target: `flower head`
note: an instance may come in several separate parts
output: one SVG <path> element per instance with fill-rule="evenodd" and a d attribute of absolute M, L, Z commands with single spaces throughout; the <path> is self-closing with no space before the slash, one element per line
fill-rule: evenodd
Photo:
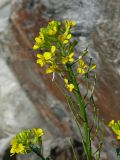
<path fill-rule="evenodd" d="M 49 24 L 47 28 L 48 35 L 52 36 L 56 34 L 61 23 L 58 21 L 54 21 L 54 20 L 50 22 L 49 23 Z"/>
<path fill-rule="evenodd" d="M 19 133 L 21 134 L 18 134 L 12 139 L 11 144 L 11 151 L 10 149 L 11 156 L 15 154 L 15 153 L 20 154 L 18 153 L 23 154 L 27 152 L 26 145 L 27 147 L 30 143 L 30 141 L 31 135 L 30 130 L 26 131 L 27 130 L 24 130 Z"/>
<path fill-rule="evenodd" d="M 67 34 L 65 33 L 61 35 L 60 34 L 59 38 L 62 42 L 63 44 L 67 44 L 71 38 L 73 36 L 71 34 Z"/>
<path fill-rule="evenodd" d="M 43 33 L 40 32 L 39 36 L 35 38 L 36 43 L 35 44 L 33 47 L 33 50 L 35 50 L 39 49 L 44 42 L 44 37 Z"/>
<path fill-rule="evenodd" d="M 35 137 L 40 137 L 44 135 L 44 133 L 42 129 L 43 128 L 37 128 L 39 129 L 33 128 L 32 131 Z"/>
<path fill-rule="evenodd" d="M 52 57 L 52 56 L 51 52 L 44 52 L 43 56 L 46 61 L 51 59 Z"/>
<path fill-rule="evenodd" d="M 54 56 L 55 55 L 56 47 L 57 46 L 51 46 L 51 52 Z"/>
<path fill-rule="evenodd" d="M 46 63 L 46 61 L 44 55 L 38 53 L 37 55 L 37 59 L 38 58 L 36 62 L 41 65 L 42 68 Z"/>
<path fill-rule="evenodd" d="M 44 65 L 53 61 L 53 58 L 51 58 L 55 55 L 56 47 L 55 46 L 51 46 L 51 51 L 49 52 L 44 52 L 44 54 L 39 54 L 38 52 L 37 56 L 38 60 L 37 58 L 37 63 L 41 65 L 42 68 Z"/>
<path fill-rule="evenodd" d="M 21 131 L 18 135 L 17 133 L 13 139 L 12 138 L 11 145 L 11 151 L 10 149 L 11 156 L 15 154 L 15 153 L 18 154 L 23 154 L 28 153 L 32 151 L 31 148 L 32 142 L 34 145 L 34 139 L 36 143 L 38 142 L 38 138 L 39 138 L 44 134 L 42 129 L 41 128 L 37 128 L 39 129 L 25 130 Z"/>
<path fill-rule="evenodd" d="M 55 64 L 53 64 L 46 69 L 46 74 L 48 74 L 53 73 L 58 71 L 58 66 Z"/>
<path fill-rule="evenodd" d="M 74 85 L 73 84 L 68 82 L 68 79 L 64 78 L 64 81 L 66 85 L 66 87 L 71 93 L 73 91 L 74 87 Z"/>
<path fill-rule="evenodd" d="M 81 74 L 81 75 L 86 73 L 87 71 L 91 71 L 95 69 L 96 68 L 96 64 L 93 64 L 90 66 L 87 65 L 82 58 L 83 57 L 80 57 L 78 62 L 79 64 L 77 68 L 77 72 Z"/>
<path fill-rule="evenodd" d="M 66 29 L 72 27 L 76 25 L 76 22 L 75 21 L 67 20 L 66 19 L 65 24 Z"/>
<path fill-rule="evenodd" d="M 116 122 L 113 120 L 111 120 L 108 125 L 116 135 L 117 136 L 116 139 L 119 140 L 120 140 L 120 121 Z"/>
<path fill-rule="evenodd" d="M 71 53 L 67 56 L 62 58 L 62 63 L 65 64 L 71 62 L 75 61 L 74 60 L 73 55 L 74 57 L 74 53 Z"/>
<path fill-rule="evenodd" d="M 77 70 L 77 72 L 81 74 L 85 74 L 86 72 L 87 67 L 88 67 L 86 63 L 84 62 L 82 58 L 80 59 L 79 60 L 79 64 Z"/>
<path fill-rule="evenodd" d="M 13 143 L 10 151 L 12 157 L 16 152 L 16 154 L 20 154 L 18 153 L 22 154 L 26 153 L 26 151 L 25 147 L 21 144 L 14 143 L 14 145 Z"/>
<path fill-rule="evenodd" d="M 115 122 L 114 120 L 111 120 L 108 125 L 110 127 L 114 126 Z"/>

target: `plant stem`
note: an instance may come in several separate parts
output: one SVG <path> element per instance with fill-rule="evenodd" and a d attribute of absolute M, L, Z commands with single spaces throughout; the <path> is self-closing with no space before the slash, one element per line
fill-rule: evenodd
<path fill-rule="evenodd" d="M 40 151 L 40 148 L 35 147 L 31 146 L 30 145 L 31 150 L 40 157 L 41 160 L 47 160 L 41 155 Z"/>
<path fill-rule="evenodd" d="M 67 68 L 70 79 L 72 82 L 75 88 L 74 87 L 75 91 L 75 92 L 77 100 L 81 114 L 83 121 L 84 130 L 86 143 L 87 154 L 86 157 L 87 155 L 87 160 L 92 160 L 91 144 L 90 134 L 90 130 L 89 128 L 87 114 L 85 109 L 86 107 L 85 103 L 81 95 L 77 81 L 73 70 L 71 65 L 69 64 L 65 65 L 67 66 Z"/>

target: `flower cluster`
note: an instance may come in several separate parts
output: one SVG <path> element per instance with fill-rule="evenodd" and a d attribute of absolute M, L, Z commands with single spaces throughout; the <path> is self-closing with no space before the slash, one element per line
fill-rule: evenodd
<path fill-rule="evenodd" d="M 117 140 L 120 140 L 120 121 L 116 122 L 113 120 L 111 120 L 108 125 L 116 135 L 117 137 L 116 136 Z"/>
<path fill-rule="evenodd" d="M 71 29 L 77 24 L 73 21 L 67 20 L 66 19 L 63 23 L 59 21 L 54 21 L 54 20 L 50 22 L 46 28 L 41 28 L 39 34 L 39 36 L 35 38 L 35 43 L 33 47 L 33 50 L 38 50 L 38 53 L 36 54 L 37 60 L 37 64 L 41 65 L 40 66 L 40 67 L 44 67 L 46 75 L 47 74 L 51 74 L 51 72 L 54 76 L 56 72 L 57 73 L 60 75 L 62 74 L 62 76 L 64 80 L 66 88 L 71 92 L 74 90 L 74 86 L 72 83 L 68 83 L 65 73 L 63 73 L 63 68 L 65 68 L 67 72 L 67 66 L 70 65 L 77 64 L 76 71 L 78 74 L 82 75 L 87 73 L 87 72 L 92 70 L 96 68 L 96 66 L 97 65 L 93 64 L 90 66 L 87 65 L 83 59 L 83 56 L 79 57 L 81 58 L 76 58 L 74 54 L 74 49 L 77 44 L 77 42 L 70 39 L 72 38 Z M 85 52 L 84 50 L 83 54 Z"/>
<path fill-rule="evenodd" d="M 93 65 L 88 66 L 86 62 L 85 64 L 85 61 L 81 58 L 83 57 L 80 57 L 78 63 L 79 63 L 77 68 L 77 72 L 82 75 L 83 74 L 88 73 L 86 72 L 91 71 L 95 69 L 96 68 L 96 64 L 91 64 Z"/>
<path fill-rule="evenodd" d="M 64 25 L 59 21 L 53 21 L 49 22 L 48 26 L 45 28 L 41 28 L 39 34 L 39 36 L 35 38 L 35 42 L 36 42 L 34 46 L 33 47 L 34 50 L 39 50 L 43 52 L 44 53 L 37 53 L 37 62 L 41 67 L 45 67 L 46 68 L 46 72 L 47 74 L 56 72 L 60 72 L 60 68 L 59 66 L 61 63 L 65 64 L 69 62 L 73 62 L 73 59 L 74 53 L 70 54 L 72 55 L 66 55 L 69 53 L 64 53 L 64 51 L 61 53 L 60 47 L 61 48 L 66 45 L 69 41 L 71 37 L 70 30 L 75 24 L 75 22 L 70 21 L 66 20 Z"/>
<path fill-rule="evenodd" d="M 74 88 L 74 85 L 73 84 L 68 82 L 68 79 L 65 78 L 64 81 L 66 85 L 66 87 L 71 93 Z"/>
<path fill-rule="evenodd" d="M 33 128 L 34 129 L 24 130 L 22 131 L 13 138 L 11 142 L 11 151 L 10 149 L 11 156 L 15 154 L 15 153 L 17 154 L 21 153 L 19 154 L 23 154 L 31 152 L 31 145 L 35 144 L 33 145 L 37 144 L 37 143 L 43 134 L 44 134 L 42 129 L 40 128 L 37 129 Z"/>

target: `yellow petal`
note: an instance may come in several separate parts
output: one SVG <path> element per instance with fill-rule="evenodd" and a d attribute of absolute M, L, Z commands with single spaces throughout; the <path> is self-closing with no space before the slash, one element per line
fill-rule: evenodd
<path fill-rule="evenodd" d="M 39 49 L 39 46 L 35 44 L 33 47 L 33 50 L 35 50 Z"/>
<path fill-rule="evenodd" d="M 120 135 L 118 135 L 117 138 L 117 140 L 120 140 Z"/>
<path fill-rule="evenodd" d="M 49 22 L 50 25 L 55 23 L 55 21 L 53 20 Z"/>
<path fill-rule="evenodd" d="M 81 68 L 87 68 L 87 66 L 85 62 L 81 59 L 80 58 L 79 63 Z"/>
<path fill-rule="evenodd" d="M 75 59 L 71 58 L 70 57 L 69 62 L 73 62 L 74 60 Z"/>
<path fill-rule="evenodd" d="M 51 51 L 53 54 L 56 50 L 56 46 L 52 46 L 51 49 Z"/>
<path fill-rule="evenodd" d="M 42 32 L 38 33 L 41 35 L 39 37 L 43 40 L 44 40 L 44 36 Z"/>
<path fill-rule="evenodd" d="M 96 64 L 94 64 L 90 67 L 90 71 L 95 69 L 96 68 Z"/>
<path fill-rule="evenodd" d="M 52 73 L 53 71 L 49 66 L 46 70 L 46 74 Z"/>
<path fill-rule="evenodd" d="M 74 55 L 73 51 L 69 56 L 69 61 L 72 62 L 74 61 L 73 57 Z"/>
<path fill-rule="evenodd" d="M 87 72 L 85 70 L 80 67 L 78 67 L 77 70 L 77 72 L 81 74 L 85 74 Z"/>
<path fill-rule="evenodd" d="M 36 37 L 35 39 L 36 43 L 40 44 L 41 42 L 41 41 L 40 37 Z"/>
<path fill-rule="evenodd" d="M 44 53 L 43 57 L 44 55 L 45 60 L 47 60 L 51 59 L 52 55 L 51 56 L 51 52 L 44 52 Z"/>
<path fill-rule="evenodd" d="M 71 21 L 71 26 L 75 26 L 76 24 L 76 22 L 75 21 Z"/>
<path fill-rule="evenodd" d="M 71 34 L 68 34 L 66 38 L 69 40 L 72 36 Z"/>
<path fill-rule="evenodd" d="M 68 43 L 68 40 L 64 40 L 63 43 L 66 44 Z"/>
<path fill-rule="evenodd" d="M 119 137 L 120 135 L 120 130 L 117 130 L 116 133 Z"/>
<path fill-rule="evenodd" d="M 73 57 L 74 56 L 74 52 L 70 53 L 69 57 Z"/>
<path fill-rule="evenodd" d="M 51 66 L 46 69 L 46 74 L 52 73 L 57 71 L 58 67 L 55 63 L 54 65 Z"/>
<path fill-rule="evenodd" d="M 37 58 L 42 58 L 44 56 L 38 53 L 36 54 Z"/>
<path fill-rule="evenodd" d="M 67 85 L 68 83 L 68 79 L 64 78 L 64 81 Z"/>
<path fill-rule="evenodd" d="M 54 26 L 53 28 L 49 29 L 48 33 L 50 34 L 48 35 L 55 35 L 57 31 L 57 28 Z"/>
<path fill-rule="evenodd" d="M 34 134 L 35 137 L 41 137 L 44 133 L 42 129 L 43 128 L 37 128 L 39 129 L 33 128 L 32 130 Z"/>
<path fill-rule="evenodd" d="M 44 66 L 46 62 L 44 60 L 40 59 L 39 58 L 36 62 L 36 63 L 41 65 L 42 68 Z"/>
<path fill-rule="evenodd" d="M 11 145 L 17 144 L 17 141 L 15 137 L 11 140 Z"/>
<path fill-rule="evenodd" d="M 63 57 L 62 59 L 62 63 L 65 64 L 67 63 L 69 59 L 67 58 L 69 57 Z"/>
<path fill-rule="evenodd" d="M 74 85 L 72 84 L 68 84 L 67 87 L 70 92 L 72 92 L 74 88 Z"/>
<path fill-rule="evenodd" d="M 111 120 L 108 125 L 110 127 L 114 126 L 115 122 L 114 120 Z"/>

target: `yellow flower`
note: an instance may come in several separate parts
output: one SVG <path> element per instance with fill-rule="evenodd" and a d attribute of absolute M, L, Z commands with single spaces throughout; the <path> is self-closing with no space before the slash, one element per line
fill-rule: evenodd
<path fill-rule="evenodd" d="M 23 154 L 26 153 L 26 149 L 25 148 L 22 144 L 12 143 L 12 146 L 10 152 L 12 157 L 16 152 L 18 154 L 19 153 Z"/>
<path fill-rule="evenodd" d="M 120 140 L 120 135 L 118 135 L 117 138 L 117 140 Z"/>
<path fill-rule="evenodd" d="M 56 50 L 56 46 L 52 46 L 51 48 L 51 52 L 54 56 Z"/>
<path fill-rule="evenodd" d="M 55 21 L 53 20 L 49 22 L 49 25 L 54 25 L 55 23 Z"/>
<path fill-rule="evenodd" d="M 114 130 L 115 134 L 117 135 L 117 139 L 120 140 L 120 129 L 118 130 Z"/>
<path fill-rule="evenodd" d="M 35 50 L 39 49 L 39 47 L 36 43 L 33 47 L 33 50 Z"/>
<path fill-rule="evenodd" d="M 58 71 L 58 66 L 55 64 L 54 64 L 50 66 L 46 69 L 46 74 L 48 74 Z"/>
<path fill-rule="evenodd" d="M 70 29 L 70 27 L 72 27 L 76 25 L 76 22 L 74 21 L 66 20 L 65 23 L 66 30 Z"/>
<path fill-rule="evenodd" d="M 73 26 L 77 25 L 76 24 L 76 22 L 75 21 L 71 21 L 70 25 Z"/>
<path fill-rule="evenodd" d="M 113 120 L 111 120 L 108 125 L 117 136 L 117 138 L 116 136 L 117 140 L 120 140 L 120 121 L 116 122 Z"/>
<path fill-rule="evenodd" d="M 49 24 L 47 28 L 47 31 L 48 35 L 55 35 L 57 33 L 58 29 L 61 24 L 61 22 L 60 21 L 56 21 L 52 20 L 54 21 L 49 22 Z"/>
<path fill-rule="evenodd" d="M 36 138 L 43 136 L 44 134 L 43 130 L 41 129 L 43 128 L 37 128 L 39 129 L 33 128 L 32 130 L 35 137 L 38 137 Z"/>
<path fill-rule="evenodd" d="M 85 74 L 86 72 L 86 68 L 88 67 L 86 63 L 81 59 L 83 58 L 80 58 L 79 61 L 79 65 L 77 69 L 77 72 L 81 74 Z"/>
<path fill-rule="evenodd" d="M 119 130 L 115 130 L 115 132 L 119 137 L 120 133 L 120 128 Z"/>
<path fill-rule="evenodd" d="M 51 52 L 44 52 L 43 56 L 45 60 L 49 60 L 53 57 L 52 56 Z"/>
<path fill-rule="evenodd" d="M 55 35 L 57 32 L 57 21 L 52 20 L 54 21 L 49 22 L 48 29 L 48 34 L 51 35 Z"/>
<path fill-rule="evenodd" d="M 41 54 L 38 53 L 37 56 L 38 59 L 37 59 L 36 63 L 40 64 L 42 68 L 46 63 L 45 57 Z"/>
<path fill-rule="evenodd" d="M 77 67 L 77 72 L 81 74 L 85 74 L 87 71 L 88 66 L 89 67 L 84 61 L 82 58 L 83 57 L 80 57 L 79 62 L 78 69 Z M 95 69 L 96 68 L 96 64 L 92 64 L 89 69 L 89 71 L 91 71 Z"/>
<path fill-rule="evenodd" d="M 37 63 L 41 65 L 42 68 L 46 63 L 47 63 L 54 60 L 53 59 L 52 57 L 55 55 L 56 47 L 55 46 L 51 46 L 51 52 L 44 52 L 44 54 L 39 54 L 38 52 L 37 56 L 38 60 L 37 58 Z"/>
<path fill-rule="evenodd" d="M 64 81 L 66 85 L 66 87 L 71 93 L 73 91 L 74 87 L 74 86 L 71 82 L 69 85 L 68 81 L 69 80 L 65 78 Z"/>
<path fill-rule="evenodd" d="M 111 120 L 108 125 L 110 127 L 114 126 L 115 122 L 114 120 Z"/>
<path fill-rule="evenodd" d="M 22 154 L 29 153 L 31 150 L 32 152 L 31 147 L 32 143 L 35 143 L 33 142 L 37 143 L 39 141 L 39 137 L 40 137 L 44 134 L 42 129 L 40 128 L 36 129 L 34 127 L 31 131 L 30 129 L 21 131 L 18 135 L 17 133 L 16 136 L 12 139 L 11 144 L 11 151 L 10 149 L 11 156 L 15 154 L 16 152 L 16 154 L 20 153 Z"/>
<path fill-rule="evenodd" d="M 73 59 L 74 53 L 73 52 L 71 53 L 67 56 L 62 58 L 62 63 L 65 64 L 69 62 L 73 62 L 75 60 Z"/>
<path fill-rule="evenodd" d="M 44 55 L 43 55 L 45 59 L 46 60 L 50 60 L 52 57 L 53 56 L 55 55 L 56 47 L 55 46 L 51 46 L 51 52 L 44 52 Z"/>
<path fill-rule="evenodd" d="M 91 68 L 90 66 L 90 71 L 94 70 L 96 68 L 96 64 L 92 64 Z"/>
<path fill-rule="evenodd" d="M 66 44 L 70 41 L 69 40 L 72 36 L 73 35 L 69 34 L 64 33 L 64 34 L 59 36 L 60 40 L 64 43 L 62 44 Z"/>
<path fill-rule="evenodd" d="M 68 84 L 67 87 L 70 92 L 72 92 L 74 88 L 74 85 L 72 84 Z"/>
<path fill-rule="evenodd" d="M 50 34 L 48 35 L 55 35 L 57 31 L 57 28 L 54 26 L 53 28 L 49 29 L 48 33 Z"/>
<path fill-rule="evenodd" d="M 24 138 L 25 137 L 21 137 L 22 136 L 17 134 L 12 140 L 11 143 L 11 151 L 10 149 L 11 156 L 15 154 L 16 152 L 18 154 L 19 153 L 23 154 L 26 153 L 25 145 L 24 147 L 23 144 L 19 141 L 21 141 L 21 138 L 22 138 L 22 142 Z M 22 131 L 22 133 L 23 133 L 23 132 Z M 19 142 L 19 143 L 18 144 L 18 142 Z"/>
<path fill-rule="evenodd" d="M 34 50 L 40 49 L 39 48 L 44 42 L 44 37 L 43 32 L 42 34 L 41 31 L 39 36 L 35 38 L 36 43 L 33 47 L 33 51 Z"/>

